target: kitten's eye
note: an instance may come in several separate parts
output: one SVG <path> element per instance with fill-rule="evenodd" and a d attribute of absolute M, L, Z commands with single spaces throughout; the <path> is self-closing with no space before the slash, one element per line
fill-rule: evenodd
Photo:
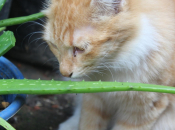
<path fill-rule="evenodd" d="M 84 51 L 84 49 L 83 48 L 73 47 L 73 54 L 75 58 L 77 54 L 78 53 L 83 53 Z"/>

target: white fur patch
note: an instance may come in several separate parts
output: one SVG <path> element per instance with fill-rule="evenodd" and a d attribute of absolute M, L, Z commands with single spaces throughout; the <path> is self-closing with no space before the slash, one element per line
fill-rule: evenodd
<path fill-rule="evenodd" d="M 153 51 L 159 51 L 160 44 L 158 42 L 157 38 L 159 38 L 160 37 L 156 30 L 151 24 L 149 20 L 146 16 L 142 16 L 140 26 L 140 32 L 138 32 L 138 36 L 134 39 L 131 41 L 129 41 L 121 48 L 122 50 L 120 54 L 117 54 L 117 56 L 112 65 L 110 66 L 114 68 L 109 68 L 111 72 L 106 71 L 104 72 L 106 76 L 100 77 L 98 78 L 102 78 L 98 80 L 102 80 L 112 81 L 125 82 L 148 82 L 149 78 L 147 74 L 145 77 L 144 72 L 145 72 L 149 70 L 149 72 L 151 76 L 155 76 L 156 72 L 156 69 L 155 71 L 154 66 L 149 66 L 151 65 L 147 64 L 147 58 L 150 57 L 150 53 Z M 106 62 L 107 64 L 107 61 L 104 61 L 104 63 Z"/>
<path fill-rule="evenodd" d="M 121 0 L 100 0 L 101 2 L 106 3 L 112 4 L 115 3 L 120 3 Z"/>
<path fill-rule="evenodd" d="M 145 16 L 143 16 L 141 20 L 141 28 L 139 33 L 137 37 L 132 41 L 127 41 L 129 42 L 124 48 L 122 53 L 120 54 L 116 60 L 116 63 L 120 66 L 124 67 L 125 69 L 127 68 L 131 70 L 136 67 L 139 67 L 141 61 L 146 61 L 146 59 L 149 55 L 151 51 L 158 51 L 159 49 L 160 44 L 158 43 L 156 38 L 158 38 L 158 34 L 155 29 L 150 23 L 148 18 Z"/>
<path fill-rule="evenodd" d="M 67 120 L 59 125 L 59 129 L 57 130 L 78 130 L 79 123 L 81 111 L 81 109 L 82 95 L 80 94 L 79 93 L 77 98 L 76 96 L 76 105 L 77 105 L 75 110 L 73 116 L 72 116 Z"/>
<path fill-rule="evenodd" d="M 107 6 L 117 5 L 121 4 L 123 6 L 125 2 L 126 4 L 126 1 L 124 0 L 100 0 L 98 1 L 106 5 Z"/>
<path fill-rule="evenodd" d="M 107 6 L 106 7 L 106 8 L 111 7 L 112 7 L 113 9 L 114 5 L 119 5 L 119 4 L 123 5 L 124 2 L 125 4 L 125 0 L 92 0 L 91 3 L 92 6 L 94 3 L 100 3 Z M 104 9 L 104 8 L 103 7 L 103 9 Z"/>
<path fill-rule="evenodd" d="M 76 108 L 75 113 L 74 111 L 74 115 L 64 122 L 60 124 L 59 129 L 57 130 L 78 130 L 78 126 L 79 122 L 80 114 L 81 111 L 80 108 Z"/>

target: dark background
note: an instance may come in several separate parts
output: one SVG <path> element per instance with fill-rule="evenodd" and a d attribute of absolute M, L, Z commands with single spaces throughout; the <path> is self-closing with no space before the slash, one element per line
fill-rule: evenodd
<path fill-rule="evenodd" d="M 49 48 L 46 43 L 42 40 L 43 28 L 45 22 L 45 18 L 43 18 L 38 20 L 19 25 L 8 27 L 8 31 L 9 30 L 13 31 L 17 41 L 15 47 L 9 51 L 6 55 L 7 56 L 11 58 L 16 59 L 23 62 L 30 63 L 40 66 L 50 67 L 54 67 L 53 62 L 54 60 L 55 62 L 55 58 L 54 56 L 49 49 Z M 9 17 L 14 17 L 25 16 L 36 13 L 40 12 L 43 8 L 43 5 L 45 0 L 13 0 L 11 8 Z"/>

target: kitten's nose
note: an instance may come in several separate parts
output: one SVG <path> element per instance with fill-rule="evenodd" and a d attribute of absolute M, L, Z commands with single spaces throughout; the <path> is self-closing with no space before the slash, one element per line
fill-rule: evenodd
<path fill-rule="evenodd" d="M 72 77 L 73 74 L 72 63 L 67 61 L 63 61 L 65 62 L 61 62 L 60 65 L 60 70 L 61 74 L 65 77 Z"/>

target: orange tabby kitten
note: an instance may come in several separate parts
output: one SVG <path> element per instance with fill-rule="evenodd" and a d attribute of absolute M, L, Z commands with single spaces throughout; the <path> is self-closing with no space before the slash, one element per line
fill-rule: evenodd
<path fill-rule="evenodd" d="M 122 82 L 136 82 L 174 86 L 175 86 L 175 56 L 174 52 L 175 48 L 175 0 L 51 0 L 49 8 L 44 11 L 48 19 L 45 28 L 44 38 L 48 43 L 52 51 L 58 59 L 60 64 L 60 71 L 63 76 L 74 78 L 85 76 L 89 80 L 117 81 Z M 79 104 L 73 116 L 67 121 L 60 125 L 60 130 L 175 130 L 175 99 L 174 95 L 149 92 L 109 92 L 107 93 L 85 94 L 82 95 L 82 104 Z"/>

